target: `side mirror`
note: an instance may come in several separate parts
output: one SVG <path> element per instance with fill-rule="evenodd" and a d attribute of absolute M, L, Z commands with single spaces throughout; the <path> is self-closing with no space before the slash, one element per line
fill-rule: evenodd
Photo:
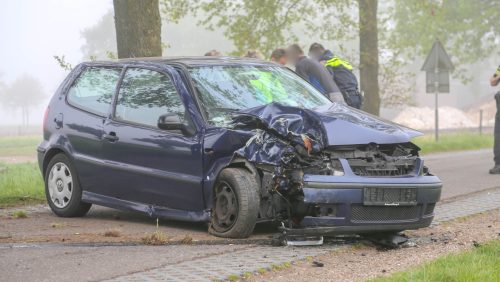
<path fill-rule="evenodd" d="M 179 130 L 183 131 L 185 128 L 185 126 L 179 115 L 175 113 L 166 113 L 168 114 L 161 115 L 158 120 L 157 126 L 161 129 L 166 130 Z"/>

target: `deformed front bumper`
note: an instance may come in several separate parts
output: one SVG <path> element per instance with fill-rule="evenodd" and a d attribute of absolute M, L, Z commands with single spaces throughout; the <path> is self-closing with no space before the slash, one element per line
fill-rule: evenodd
<path fill-rule="evenodd" d="M 441 192 L 442 184 L 438 177 L 431 175 L 424 175 L 420 172 L 422 167 L 421 163 L 412 175 L 397 177 L 368 177 L 356 176 L 348 167 L 344 165 L 345 176 L 304 175 L 304 203 L 313 206 L 318 210 L 319 216 L 308 216 L 304 217 L 298 228 L 285 229 L 286 233 L 291 235 L 296 234 L 315 235 L 366 233 L 394 231 L 423 228 L 429 226 L 433 220 L 435 204 L 439 201 Z M 393 202 L 373 204 L 366 204 L 365 188 L 401 189 L 405 191 L 416 189 L 416 200 L 413 204 Z"/>

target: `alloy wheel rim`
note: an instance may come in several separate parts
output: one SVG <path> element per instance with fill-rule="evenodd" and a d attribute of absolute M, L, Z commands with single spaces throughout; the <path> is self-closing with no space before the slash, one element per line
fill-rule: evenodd
<path fill-rule="evenodd" d="M 63 208 L 67 206 L 70 202 L 73 190 L 73 181 L 71 173 L 67 165 L 61 162 L 58 162 L 52 166 L 48 178 L 48 185 L 49 195 L 52 202 L 57 208 Z"/>

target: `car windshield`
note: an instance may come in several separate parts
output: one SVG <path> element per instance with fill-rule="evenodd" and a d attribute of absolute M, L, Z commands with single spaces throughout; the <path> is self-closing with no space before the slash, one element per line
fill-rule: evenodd
<path fill-rule="evenodd" d="M 231 121 L 231 113 L 242 109 L 246 109 L 267 104 L 273 102 L 278 102 L 285 105 L 311 109 L 321 105 L 330 104 L 329 100 L 312 86 L 291 71 L 283 67 L 275 66 L 250 66 L 207 66 L 190 68 L 190 73 L 199 94 L 201 104 L 210 124 L 218 126 L 227 126 Z"/>

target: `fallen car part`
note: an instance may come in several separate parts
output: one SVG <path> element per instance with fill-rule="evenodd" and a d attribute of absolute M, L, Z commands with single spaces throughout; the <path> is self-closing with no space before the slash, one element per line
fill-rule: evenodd
<path fill-rule="evenodd" d="M 319 235 L 288 235 L 285 233 L 278 233 L 273 236 L 271 243 L 272 246 L 318 246 L 323 245 L 324 241 L 324 237 Z"/>
<path fill-rule="evenodd" d="M 323 241 L 323 236 L 300 236 L 288 235 L 290 236 L 285 236 L 286 244 L 288 246 L 316 246 L 323 245 L 324 239 Z"/>

